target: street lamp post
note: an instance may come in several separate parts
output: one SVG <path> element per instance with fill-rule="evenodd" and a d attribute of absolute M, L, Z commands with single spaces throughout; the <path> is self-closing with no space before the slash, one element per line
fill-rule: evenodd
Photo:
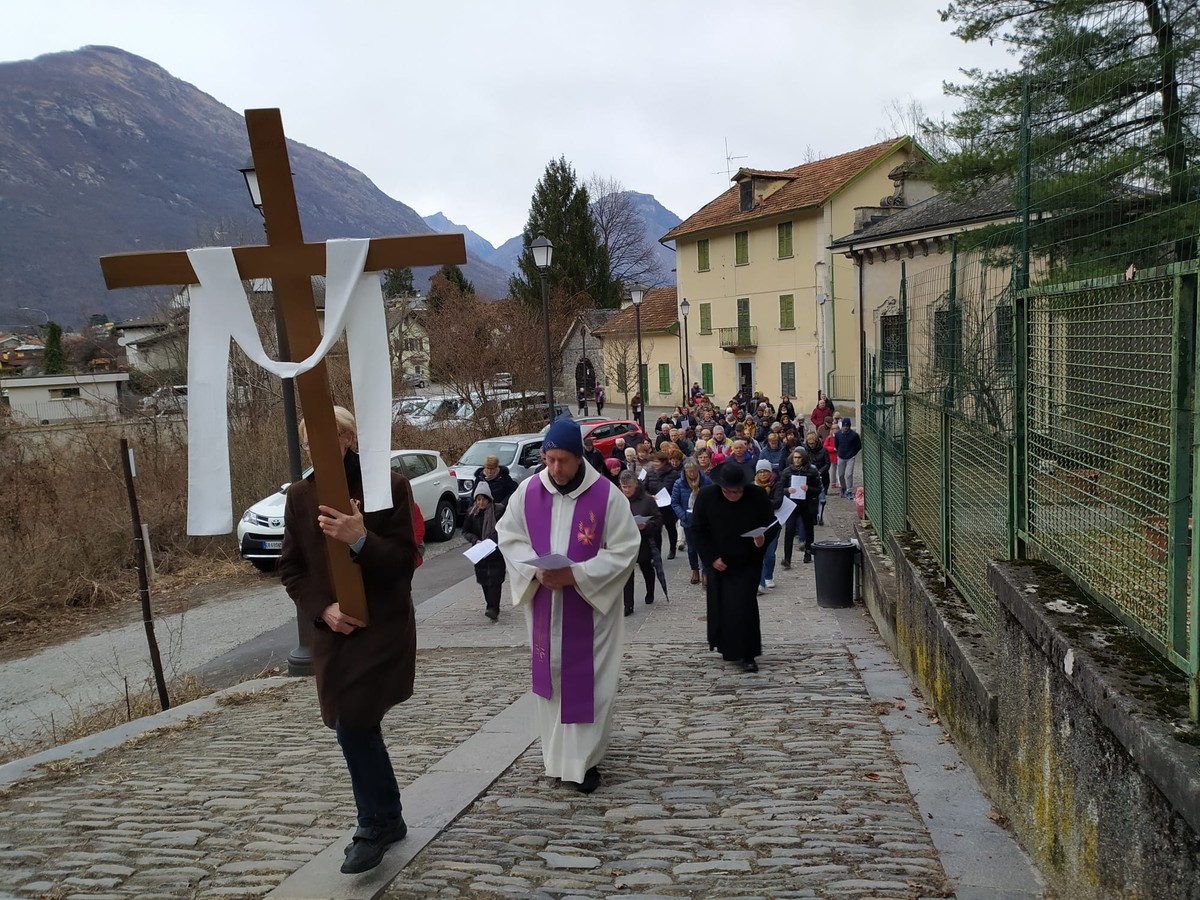
<path fill-rule="evenodd" d="M 683 321 L 684 345 L 684 382 L 685 390 L 684 397 L 686 405 L 691 406 L 690 363 L 690 357 L 688 347 L 688 317 L 690 305 L 685 296 L 680 303 L 680 310 Z"/>
<path fill-rule="evenodd" d="M 540 231 L 538 236 L 531 242 L 530 247 L 535 264 L 540 271 L 546 363 L 548 422 L 552 424 L 555 420 L 555 405 L 553 383 L 552 357 L 548 308 L 548 288 L 547 277 L 553 254 L 553 244 Z"/>
<path fill-rule="evenodd" d="M 283 378 L 281 386 L 285 424 L 285 434 L 288 451 L 290 481 L 295 482 L 300 480 L 302 472 L 297 412 L 292 378 Z M 288 672 L 289 676 L 305 676 L 314 674 L 311 649 L 313 625 L 297 612 L 297 645 L 287 657 Z M 264 218 L 264 233 L 266 229 L 262 198 L 253 159 L 239 170 L 244 178 L 252 204 Z M 281 309 L 278 303 L 273 303 L 276 331 L 280 361 L 292 361 Z"/>
<path fill-rule="evenodd" d="M 44 319 L 43 326 L 48 325 L 50 320 L 48 313 L 41 309 L 26 307 L 19 307 L 19 311 L 27 311 L 41 313 L 45 317 Z"/>
<path fill-rule="evenodd" d="M 630 297 L 635 309 L 637 355 L 637 362 L 635 380 L 637 396 L 641 399 L 642 418 L 639 423 L 644 433 L 645 403 L 646 399 L 644 395 L 642 381 L 642 346 L 640 316 L 640 306 L 643 300 L 646 289 L 644 285 L 636 283 L 630 286 Z"/>

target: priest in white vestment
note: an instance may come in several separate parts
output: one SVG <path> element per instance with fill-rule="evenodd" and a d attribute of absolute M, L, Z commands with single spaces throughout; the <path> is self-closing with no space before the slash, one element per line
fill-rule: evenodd
<path fill-rule="evenodd" d="M 546 774 L 575 784 L 587 794 L 600 784 L 599 766 L 609 742 L 623 648 L 623 590 L 640 547 L 640 534 L 624 495 L 583 460 L 584 450 L 579 426 L 571 419 L 559 419 L 550 427 L 542 447 L 547 468 L 520 484 L 497 528 L 499 544 L 510 574 L 514 605 L 524 607 L 530 628 L 532 681 Z"/>

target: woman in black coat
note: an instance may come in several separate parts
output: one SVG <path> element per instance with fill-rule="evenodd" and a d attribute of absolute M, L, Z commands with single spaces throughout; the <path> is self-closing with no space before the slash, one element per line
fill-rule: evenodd
<path fill-rule="evenodd" d="M 812 465 L 805 450 L 797 446 L 791 453 L 787 466 L 780 471 L 775 487 L 776 497 L 789 497 L 798 505 L 785 524 L 784 541 L 783 568 L 790 569 L 792 548 L 798 525 L 803 526 L 804 544 L 804 563 L 811 563 L 811 549 L 814 538 L 814 529 L 822 487 L 821 477 L 816 467 Z M 803 488 L 799 490 L 791 486 L 794 475 L 803 479 Z"/>
<path fill-rule="evenodd" d="M 473 497 L 473 505 L 464 518 L 462 532 L 468 543 L 472 546 L 486 539 L 497 541 L 496 523 L 503 513 L 505 504 L 493 502 L 492 493 L 486 480 L 481 480 L 476 485 Z M 495 550 L 474 565 L 476 580 L 482 586 L 485 602 L 485 615 L 494 622 L 498 619 L 502 587 L 506 576 L 505 560 L 499 551 Z"/>
<path fill-rule="evenodd" d="M 642 484 L 631 471 L 622 471 L 618 484 L 629 501 L 632 514 L 648 520 L 637 525 L 642 535 L 637 558 L 637 566 L 643 577 L 646 587 L 646 604 L 654 604 L 655 574 L 653 563 L 653 554 L 656 550 L 655 539 L 660 533 L 662 521 L 660 511 L 653 497 L 647 493 Z M 624 589 L 624 615 L 632 615 L 634 608 L 634 573 L 631 572 Z"/>
<path fill-rule="evenodd" d="M 817 468 L 822 480 L 822 489 L 816 512 L 815 521 L 817 525 L 823 525 L 823 513 L 830 480 L 831 460 L 819 434 L 815 431 L 807 433 L 803 449 L 807 453 L 809 462 Z"/>

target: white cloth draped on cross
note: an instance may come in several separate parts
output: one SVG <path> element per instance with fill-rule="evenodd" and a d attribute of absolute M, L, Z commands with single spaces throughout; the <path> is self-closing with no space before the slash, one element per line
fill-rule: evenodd
<path fill-rule="evenodd" d="M 326 298 L 324 332 L 318 348 L 302 362 L 280 362 L 270 359 L 262 347 L 231 248 L 199 248 L 186 252 L 200 284 L 192 288 L 189 314 L 188 397 L 188 533 L 195 535 L 228 534 L 233 528 L 230 476 L 227 407 L 230 339 L 234 340 L 256 364 L 282 378 L 292 378 L 316 366 L 345 330 L 350 367 L 364 489 L 364 511 L 390 508 L 391 381 L 386 322 L 378 274 L 362 271 L 370 240 L 346 239 L 326 242 Z"/>

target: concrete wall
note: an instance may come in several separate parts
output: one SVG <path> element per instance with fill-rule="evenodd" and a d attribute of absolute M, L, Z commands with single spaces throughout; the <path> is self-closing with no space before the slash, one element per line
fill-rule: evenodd
<path fill-rule="evenodd" d="M 1200 732 L 1187 719 L 1186 683 L 1183 674 L 1158 661 L 1127 629 L 1047 564 L 994 562 L 988 576 L 1003 613 L 995 635 L 982 626 L 955 590 L 943 586 L 937 564 L 912 534 L 890 536 L 891 560 L 883 556 L 881 543 L 868 526 L 859 531 L 864 550 L 864 591 L 870 611 L 903 665 L 916 680 L 946 728 L 1025 847 L 1061 897 L 1200 898 Z"/>

